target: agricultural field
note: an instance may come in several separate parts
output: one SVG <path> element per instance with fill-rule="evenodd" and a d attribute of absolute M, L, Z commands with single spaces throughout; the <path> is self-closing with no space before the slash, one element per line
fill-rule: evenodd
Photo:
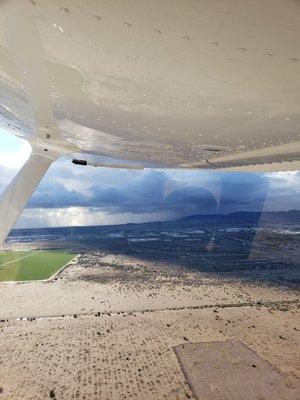
<path fill-rule="evenodd" d="M 24 281 L 48 279 L 50 277 L 62 267 L 69 262 L 75 257 L 75 254 L 59 249 L 61 250 L 41 250 L 19 251 L 8 251 L 0 252 L 0 281 Z"/>

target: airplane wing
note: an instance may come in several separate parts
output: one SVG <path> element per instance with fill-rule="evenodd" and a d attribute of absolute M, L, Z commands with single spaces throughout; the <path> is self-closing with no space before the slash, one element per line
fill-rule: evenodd
<path fill-rule="evenodd" d="M 300 28 L 300 3 L 293 0 L 222 0 L 152 0 L 117 0 L 112 2 L 60 0 L 1 0 L 0 5 L 1 20 L 0 29 L 0 124 L 7 130 L 29 141 L 37 158 L 32 159 L 19 174 L 15 184 L 28 176 L 27 167 L 40 170 L 23 197 L 10 186 L 7 196 L 20 196 L 18 211 L 5 225 L 11 226 L 45 171 L 49 159 L 53 161 L 63 154 L 78 153 L 87 164 L 120 168 L 186 168 L 252 171 L 298 170 L 300 163 L 300 55 L 299 50 Z M 5 214 L 8 201 L 1 199 L 0 216 Z"/>

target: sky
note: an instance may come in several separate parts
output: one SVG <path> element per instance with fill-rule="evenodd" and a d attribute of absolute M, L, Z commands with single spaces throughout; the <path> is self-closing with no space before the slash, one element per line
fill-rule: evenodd
<path fill-rule="evenodd" d="M 293 209 L 300 209 L 300 172 L 252 173 L 217 172 L 193 170 L 159 170 L 155 169 L 135 170 L 123 170 L 73 165 L 70 158 L 61 158 L 51 165 L 51 166 L 17 222 L 16 228 L 32 228 L 66 226 L 108 225 L 112 224 L 135 223 L 175 219 L 190 215 L 218 213 L 226 214 L 237 211 L 279 211 Z M 0 194 L 6 187 L 30 156 L 30 145 L 25 141 L 0 129 Z"/>

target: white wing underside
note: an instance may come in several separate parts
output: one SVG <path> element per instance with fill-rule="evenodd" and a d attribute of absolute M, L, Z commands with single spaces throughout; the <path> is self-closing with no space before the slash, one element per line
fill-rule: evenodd
<path fill-rule="evenodd" d="M 29 141 L 34 149 L 31 157 L 5 192 L 0 203 L 0 243 L 4 239 L 52 161 L 62 155 L 76 153 L 96 166 L 123 168 L 142 168 L 146 167 L 173 168 L 222 169 L 242 171 L 300 170 L 300 52 L 300 3 L 292 0 L 212 1 L 200 0 L 152 0 L 117 0 L 112 2 L 60 0 L 1 0 L 0 5 L 1 18 L 0 31 L 0 125 L 9 131 Z"/>
<path fill-rule="evenodd" d="M 234 168 L 254 170 L 299 169 L 300 89 L 300 3 L 293 0 L 212 1 L 202 0 L 152 0 L 117 0 L 113 2 L 58 0 L 1 0 L 0 10 L 3 23 L 0 27 L 0 125 L 31 142 L 37 135 L 45 139 L 50 133 L 52 144 L 96 156 L 100 166 L 104 158 L 110 166 L 134 166 L 200 168 Z"/>

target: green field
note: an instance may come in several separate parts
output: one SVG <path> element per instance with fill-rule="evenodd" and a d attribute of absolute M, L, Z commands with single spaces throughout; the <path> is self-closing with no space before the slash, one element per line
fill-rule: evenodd
<path fill-rule="evenodd" d="M 75 254 L 71 254 L 64 250 L 33 250 L 31 251 L 10 251 L 0 252 L 0 281 L 17 281 L 38 280 L 47 279 L 62 267 L 69 262 L 75 257 Z"/>

